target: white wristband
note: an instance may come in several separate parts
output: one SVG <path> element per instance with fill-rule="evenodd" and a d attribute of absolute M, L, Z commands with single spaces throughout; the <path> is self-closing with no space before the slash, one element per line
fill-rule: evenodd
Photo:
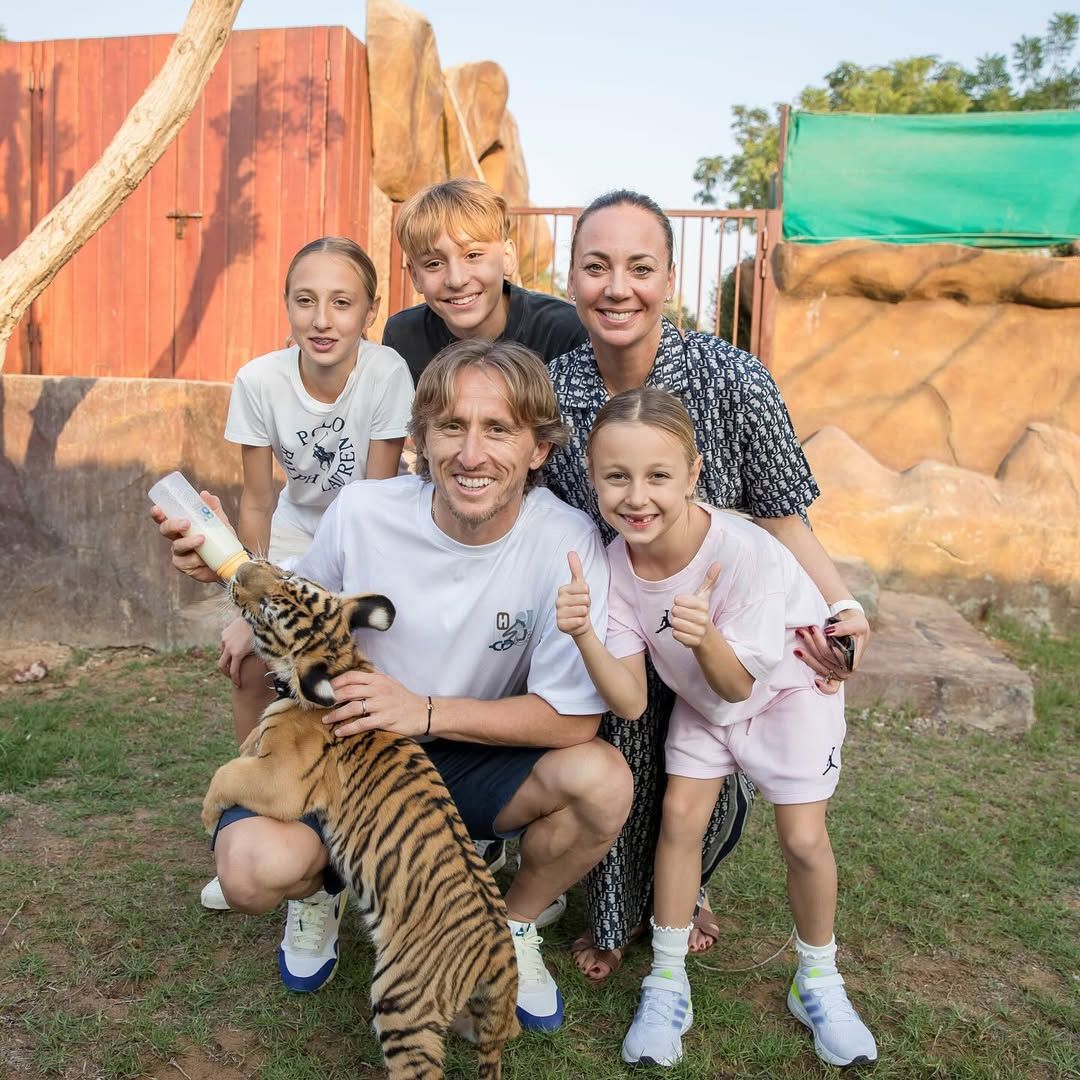
<path fill-rule="evenodd" d="M 841 612 L 849 610 L 857 610 L 865 616 L 865 612 L 863 607 L 859 601 L 850 597 L 829 605 L 829 612 L 832 617 L 838 616 Z"/>

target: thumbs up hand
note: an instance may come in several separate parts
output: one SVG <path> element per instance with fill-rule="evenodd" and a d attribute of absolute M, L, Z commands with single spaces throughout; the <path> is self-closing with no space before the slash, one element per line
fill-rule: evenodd
<path fill-rule="evenodd" d="M 559 588 L 556 605 L 556 622 L 559 630 L 575 638 L 580 637 L 591 629 L 589 614 L 590 610 L 590 600 L 589 587 L 584 577 L 580 558 L 576 552 L 570 551 L 567 556 L 571 577 L 569 584 L 564 585 Z"/>
<path fill-rule="evenodd" d="M 669 613 L 669 618 L 674 639 L 690 649 L 696 648 L 702 644 L 709 631 L 713 629 L 710 611 L 710 599 L 713 588 L 722 569 L 719 563 L 712 563 L 698 589 L 694 594 L 681 594 L 676 596 Z"/>

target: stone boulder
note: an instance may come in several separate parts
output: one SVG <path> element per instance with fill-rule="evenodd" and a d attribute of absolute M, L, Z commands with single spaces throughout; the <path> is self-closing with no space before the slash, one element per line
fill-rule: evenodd
<path fill-rule="evenodd" d="M 455 66 L 444 71 L 444 77 L 457 102 L 477 157 L 482 158 L 498 144 L 503 117 L 506 111 L 509 91 L 507 76 L 499 65 L 491 61 L 483 61 Z"/>
<path fill-rule="evenodd" d="M 7 375 L 0 377 L 0 544 L 0 638 L 55 641 L 84 646 L 146 645 L 161 648 L 216 641 L 224 619 L 220 588 L 195 584 L 171 569 L 168 547 L 149 518 L 148 488 L 165 473 L 180 468 L 196 486 L 219 494 L 234 521 L 241 483 L 240 450 L 222 439 L 231 386 L 190 380 L 57 378 Z M 201 601 L 214 598 L 210 611 Z"/>
<path fill-rule="evenodd" d="M 850 590 L 850 595 L 861 603 L 866 617 L 871 626 L 875 624 L 878 614 L 880 588 L 877 576 L 868 562 L 861 558 L 834 554 L 832 560 L 843 581 Z"/>
<path fill-rule="evenodd" d="M 800 437 L 806 438 L 829 423 L 841 427 L 877 459 L 893 469 L 907 469 L 929 459 L 993 475 L 1030 423 L 1044 423 L 1069 430 L 1080 431 L 1080 380 L 1076 379 L 1076 341 L 1080 339 L 1080 259 L 976 250 L 949 245 L 886 245 L 851 241 L 826 245 L 780 245 L 774 259 L 781 296 L 777 297 L 773 369 Z"/>
<path fill-rule="evenodd" d="M 849 240 L 826 244 L 785 243 L 777 246 L 773 264 L 778 288 L 788 297 L 813 300 L 821 296 L 852 296 L 891 303 L 930 300 L 950 300 L 965 304 L 991 305 L 1009 303 L 1045 308 L 1080 307 L 1080 258 L 1047 258 L 1043 252 L 1004 251 L 949 244 L 895 244 Z"/>
<path fill-rule="evenodd" d="M 466 120 L 456 96 L 449 83 L 444 83 L 444 110 L 442 120 L 446 158 L 446 171 L 448 176 L 454 178 L 482 179 L 483 175 Z"/>
<path fill-rule="evenodd" d="M 511 111 L 505 110 L 495 146 L 480 161 L 486 182 L 502 194 L 510 208 L 529 206 L 529 181 L 517 125 Z M 547 291 L 550 287 L 553 253 L 552 236 L 545 217 L 520 217 L 512 234 L 517 250 L 520 281 L 527 288 L 537 288 Z"/>
<path fill-rule="evenodd" d="M 505 109 L 500 125 L 497 141 L 481 159 L 481 165 L 486 182 L 503 195 L 510 207 L 527 205 L 529 192 L 528 177 L 516 122 L 511 112 Z"/>
<path fill-rule="evenodd" d="M 878 708 L 910 711 L 939 727 L 964 726 L 994 733 L 1020 735 L 1034 724 L 1032 680 L 941 599 L 887 591 L 882 593 L 878 624 L 858 672 L 845 686 L 847 708 Z"/>
<path fill-rule="evenodd" d="M 394 0 L 367 0 L 366 36 L 373 147 L 373 172 L 376 185 L 394 201 L 402 201 L 418 189 L 447 178 L 444 124 L 444 91 L 442 71 L 433 29 L 424 17 Z"/>
<path fill-rule="evenodd" d="M 978 615 L 990 604 L 1031 624 L 1071 628 L 1080 626 L 1080 452 L 1080 436 L 1042 424 L 1030 425 L 1008 454 L 997 478 L 929 460 L 902 472 L 886 467 L 837 427 L 825 427 L 803 445 L 823 493 L 810 510 L 814 527 L 827 551 L 849 553 L 865 560 L 887 588 L 940 595 L 970 615 Z"/>

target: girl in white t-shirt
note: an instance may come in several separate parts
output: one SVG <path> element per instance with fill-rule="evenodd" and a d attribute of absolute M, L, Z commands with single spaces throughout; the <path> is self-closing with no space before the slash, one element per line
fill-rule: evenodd
<path fill-rule="evenodd" d="M 606 645 L 596 635 L 589 620 L 589 594 L 575 552 L 569 555 L 571 582 L 558 590 L 557 620 L 560 630 L 573 636 L 592 678 L 613 713 L 630 721 L 641 716 L 646 706 L 645 652 L 677 697 L 665 745 L 667 784 L 654 865 L 653 964 L 621 1052 L 625 1062 L 673 1066 L 682 1056 L 681 1036 L 692 1024 L 692 1010 L 685 962 L 700 878 L 702 839 L 725 776 L 740 769 L 775 806 L 777 832 L 788 870 L 788 894 L 795 921 L 799 965 L 788 996 L 789 1010 L 813 1032 L 817 1055 L 837 1066 L 876 1059 L 875 1039 L 852 1008 L 835 965 L 836 868 L 826 828 L 826 807 L 838 781 L 845 730 L 842 684 L 830 680 L 821 685 L 799 658 L 797 630 L 824 626 L 830 611 L 817 588 L 786 547 L 751 521 L 693 500 L 701 463 L 690 417 L 677 397 L 647 386 L 613 396 L 599 411 L 588 439 L 588 464 L 601 515 L 619 534 L 608 548 L 611 577 Z"/>
<path fill-rule="evenodd" d="M 376 269 L 368 255 L 351 239 L 325 236 L 306 245 L 295 254 L 286 273 L 284 297 L 292 345 L 247 362 L 237 373 L 230 400 L 224 438 L 242 446 L 243 477 L 237 533 L 244 546 L 275 561 L 302 554 L 310 544 L 323 513 L 343 486 L 356 480 L 388 478 L 397 474 L 411 409 L 414 382 L 398 352 L 364 338 L 379 309 Z M 250 629 L 238 618 L 223 631 L 219 667 L 233 680 L 233 715 L 238 741 L 244 739 L 274 696 L 265 663 L 250 651 Z M 203 905 L 220 909 L 227 906 L 215 879 L 203 891 Z M 285 475 L 286 484 L 279 494 L 272 474 L 275 457 Z"/>

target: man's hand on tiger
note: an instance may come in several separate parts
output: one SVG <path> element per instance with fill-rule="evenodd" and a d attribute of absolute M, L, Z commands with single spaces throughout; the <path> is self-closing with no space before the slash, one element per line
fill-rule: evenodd
<path fill-rule="evenodd" d="M 427 697 L 410 692 L 399 682 L 380 672 L 351 671 L 337 677 L 330 682 L 339 705 L 323 717 L 323 722 L 334 729 L 335 736 L 342 737 L 373 729 L 380 729 L 403 736 L 414 737 L 424 735 L 427 725 Z"/>

